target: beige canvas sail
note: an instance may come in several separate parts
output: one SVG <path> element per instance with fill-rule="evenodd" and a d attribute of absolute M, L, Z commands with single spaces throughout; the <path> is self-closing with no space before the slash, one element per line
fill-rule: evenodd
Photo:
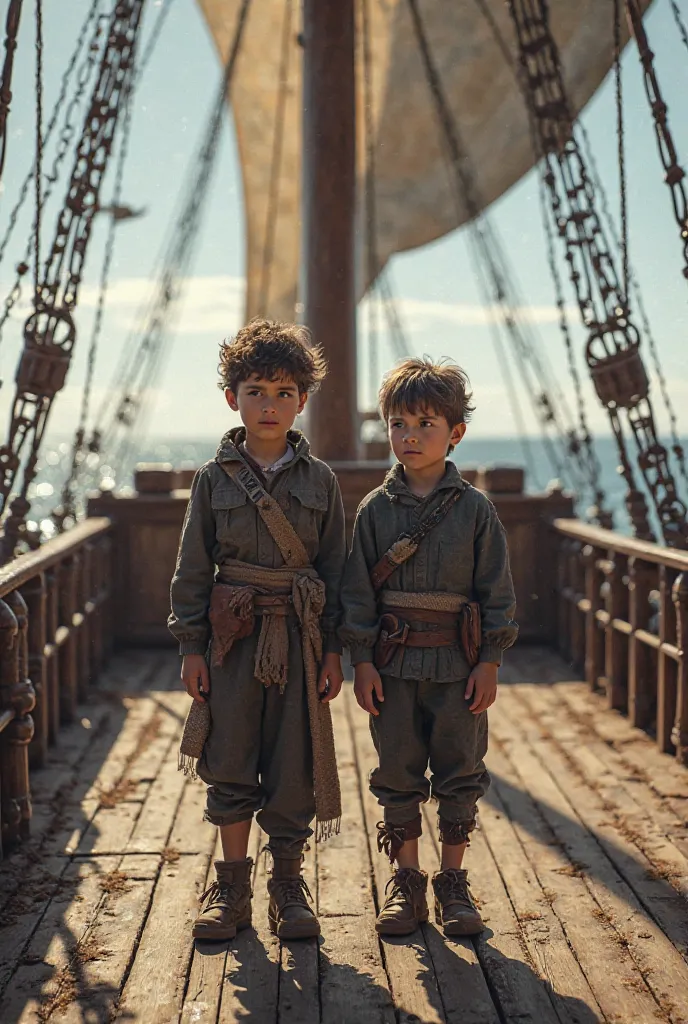
<path fill-rule="evenodd" d="M 253 0 L 233 88 L 232 104 L 242 168 L 247 234 L 247 316 L 261 314 L 293 320 L 297 299 L 300 255 L 301 85 L 300 4 L 294 0 Z M 369 0 L 371 26 L 373 119 L 375 127 L 376 192 L 379 254 L 382 263 L 395 253 L 425 244 L 462 225 L 466 215 L 456 207 L 436 120 L 405 0 Z M 507 4 L 493 0 L 423 0 L 422 11 L 427 34 L 453 111 L 479 176 L 482 198 L 487 205 L 504 193 L 532 166 L 533 158 L 524 104 L 494 30 L 481 11 L 487 9 L 510 52 L 516 52 Z M 558 43 L 573 108 L 580 111 L 594 93 L 612 64 L 613 5 L 595 0 L 550 0 L 551 24 Z M 227 57 L 241 0 L 198 0 L 222 59 Z M 363 295 L 368 283 L 364 259 L 360 259 L 359 293 Z M 359 115 L 362 95 L 362 56 L 357 54 Z M 359 186 L 363 181 L 365 145 L 359 145 Z M 358 131 L 363 132 L 364 117 L 358 116 Z M 358 232 L 362 248 L 364 231 Z"/>

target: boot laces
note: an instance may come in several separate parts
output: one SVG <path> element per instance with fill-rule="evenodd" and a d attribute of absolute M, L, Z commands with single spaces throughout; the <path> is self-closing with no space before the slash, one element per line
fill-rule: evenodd
<path fill-rule="evenodd" d="M 205 909 L 208 910 L 217 906 L 232 906 L 236 904 L 240 897 L 241 885 L 235 882 L 228 882 L 215 879 L 207 889 L 202 893 L 201 899 L 202 904 L 208 898 L 208 903 Z"/>
<path fill-rule="evenodd" d="M 300 875 L 298 877 L 274 880 L 272 880 L 272 886 L 279 891 L 279 899 L 282 909 L 284 909 L 289 906 L 295 906 L 304 907 L 309 910 L 308 899 L 313 900 L 312 894 L 304 877 Z"/>
<path fill-rule="evenodd" d="M 397 905 L 407 903 L 413 904 L 414 900 L 414 894 L 413 890 L 420 888 L 412 874 L 403 874 L 399 871 L 392 875 L 386 884 L 385 889 L 386 898 L 385 902 L 385 906 Z"/>
<path fill-rule="evenodd" d="M 474 910 L 474 905 L 470 893 L 470 884 L 466 875 L 464 875 L 455 870 L 450 870 L 443 873 L 443 876 L 437 880 L 437 886 L 439 898 L 445 903 L 457 903 Z"/>

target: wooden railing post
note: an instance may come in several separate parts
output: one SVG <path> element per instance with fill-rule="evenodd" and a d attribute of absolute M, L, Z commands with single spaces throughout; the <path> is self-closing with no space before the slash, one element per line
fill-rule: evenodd
<path fill-rule="evenodd" d="M 601 573 L 598 567 L 598 552 L 592 545 L 585 545 L 582 553 L 585 569 L 585 595 L 588 604 L 585 621 L 585 674 L 586 680 L 592 689 L 597 689 L 604 670 L 604 636 L 597 618 L 597 613 L 600 609 L 602 604 L 601 589 Z"/>
<path fill-rule="evenodd" d="M 647 629 L 649 617 L 649 595 L 653 587 L 654 569 L 634 556 L 629 559 L 629 616 L 631 631 L 629 638 L 628 709 L 629 720 L 635 727 L 644 728 L 650 724 L 656 696 L 656 683 L 651 661 L 651 653 L 645 644 L 641 643 L 634 635 L 635 629 Z"/>
<path fill-rule="evenodd" d="M 27 611 L 25 602 L 18 593 L 9 594 L 7 601 L 0 601 L 0 709 L 3 714 L 12 717 L 0 735 L 0 798 L 3 846 L 29 836 L 31 809 L 28 762 L 28 746 L 33 735 L 33 721 L 30 713 L 35 703 L 35 694 L 26 673 L 28 661 L 26 650 Z"/>
<path fill-rule="evenodd" d="M 578 670 L 583 669 L 585 661 L 584 647 L 585 641 L 585 623 L 582 615 L 578 607 L 578 599 L 583 596 L 584 588 L 584 574 L 581 559 L 582 544 L 573 540 L 570 550 L 569 561 L 569 578 L 571 590 L 571 600 L 569 605 L 570 627 L 570 650 L 569 659 Z"/>
<path fill-rule="evenodd" d="M 71 722 L 75 716 L 78 698 L 77 660 L 73 619 L 76 608 L 76 569 L 73 556 L 64 559 L 58 567 L 58 580 L 60 637 L 59 642 L 60 710 L 61 722 Z"/>
<path fill-rule="evenodd" d="M 657 746 L 663 752 L 670 752 L 673 748 L 672 736 L 676 720 L 677 702 L 677 682 L 678 666 L 676 661 L 665 652 L 664 645 L 675 641 L 677 636 L 676 619 L 672 602 L 672 576 L 666 566 L 660 564 L 658 573 L 659 591 L 659 639 L 660 645 L 657 656 L 657 701 L 656 726 Z"/>
<path fill-rule="evenodd" d="M 624 617 L 628 596 L 625 582 L 626 562 L 625 558 L 611 550 L 605 563 L 606 589 L 606 597 L 605 601 L 608 620 L 605 630 L 605 673 L 607 684 L 607 702 L 610 709 L 627 711 L 627 691 L 628 645 L 627 638 L 615 629 L 615 622 Z"/>
<path fill-rule="evenodd" d="M 47 591 L 44 573 L 39 573 L 23 587 L 22 594 L 27 604 L 28 616 L 29 677 L 32 682 L 36 697 L 36 705 L 34 713 L 34 736 L 29 749 L 30 763 L 32 767 L 42 767 L 45 762 L 49 739 L 49 709 L 45 650 L 46 638 Z"/>
<path fill-rule="evenodd" d="M 46 573 L 46 644 L 45 648 L 46 658 L 46 684 L 47 712 L 49 727 L 49 740 L 51 744 L 55 742 L 59 731 L 60 721 L 60 688 L 59 651 L 57 645 L 57 632 L 59 624 L 58 578 L 55 568 L 50 568 Z"/>
<path fill-rule="evenodd" d="M 688 573 L 681 573 L 675 581 L 672 590 L 672 596 L 676 610 L 677 630 L 677 645 L 679 649 L 679 656 L 677 686 L 676 713 L 672 739 L 676 749 L 677 756 L 682 764 L 688 764 Z"/>

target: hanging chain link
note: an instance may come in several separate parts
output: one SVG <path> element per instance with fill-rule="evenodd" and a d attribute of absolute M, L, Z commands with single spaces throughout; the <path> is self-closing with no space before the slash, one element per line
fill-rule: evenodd
<path fill-rule="evenodd" d="M 74 93 L 64 113 L 64 121 L 57 147 L 50 169 L 45 178 L 45 185 L 42 198 L 44 206 L 51 196 L 62 166 L 74 137 L 77 127 L 76 115 L 82 102 L 90 79 L 97 64 L 100 48 L 98 41 L 107 19 L 98 18 L 86 58 L 78 72 Z M 21 297 L 23 280 L 29 269 L 34 239 L 31 233 L 26 243 L 22 260 L 17 264 L 15 282 L 5 299 L 0 317 L 0 339 L 14 307 Z M 19 197 L 11 213 L 8 227 L 0 247 L 0 262 L 3 258 L 34 175 L 31 169 L 22 184 Z M 57 123 L 68 87 L 68 74 L 63 77 L 62 86 L 43 140 L 44 149 Z M 81 32 L 85 36 L 95 17 L 100 3 L 95 2 Z M 76 64 L 83 40 L 74 50 L 72 68 Z"/>
<path fill-rule="evenodd" d="M 636 0 L 625 0 L 628 22 L 637 43 L 640 61 L 643 69 L 645 88 L 653 117 L 660 158 L 665 172 L 665 181 L 670 190 L 675 219 L 679 229 L 683 252 L 683 275 L 688 281 L 688 196 L 685 183 L 685 170 L 679 163 L 673 136 L 669 123 L 667 104 L 664 100 L 655 70 L 653 53 L 643 23 L 642 12 Z"/>
<path fill-rule="evenodd" d="M 73 316 L 103 179 L 107 169 L 122 100 L 133 74 L 133 60 L 144 0 L 119 0 L 111 16 L 107 39 L 76 154 L 64 206 L 59 216 L 55 236 L 38 289 L 35 308 L 24 326 L 24 347 L 16 375 L 16 389 L 8 440 L 0 449 L 0 492 L 2 511 L 6 509 L 21 463 L 22 451 L 28 448 L 20 493 L 11 503 L 2 538 L 2 559 L 12 559 L 19 540 L 26 535 L 26 518 L 30 505 L 27 496 L 29 487 L 35 476 L 38 453 L 54 398 L 64 385 L 76 339 L 76 328 Z"/>
<path fill-rule="evenodd" d="M 458 126 L 447 101 L 427 39 L 416 0 L 408 0 L 411 15 L 422 61 L 450 163 L 459 214 L 469 216 L 469 233 L 475 254 L 474 264 L 490 302 L 498 311 L 509 336 L 526 391 L 531 396 L 542 433 L 543 445 L 556 472 L 562 476 L 566 465 L 579 491 L 585 482 L 594 486 L 590 467 L 585 458 L 584 450 L 567 410 L 564 396 L 537 353 L 534 338 L 521 316 L 522 302 L 516 293 L 506 255 L 485 211 L 474 171 L 459 132 Z"/>
<path fill-rule="evenodd" d="M 639 314 L 644 336 L 648 342 L 654 371 L 658 381 L 662 398 L 670 424 L 671 447 L 679 468 L 684 484 L 688 486 L 688 466 L 686 462 L 686 454 L 678 433 L 678 419 L 669 393 L 667 381 L 661 362 L 657 344 L 633 264 L 629 260 L 629 288 Z M 577 127 L 581 135 L 585 159 L 588 165 L 594 188 L 600 198 L 600 206 L 609 236 L 616 247 L 620 247 L 620 242 L 616 226 L 610 209 L 605 187 L 599 172 L 587 131 L 580 120 Z"/>
<path fill-rule="evenodd" d="M 23 0 L 10 0 L 6 17 L 5 40 L 4 44 L 5 52 L 5 57 L 0 85 L 0 181 L 3 173 L 5 159 L 7 138 L 7 123 L 12 96 L 11 87 L 13 71 L 14 57 L 17 45 L 17 38 L 20 22 Z"/>
<path fill-rule="evenodd" d="M 509 0 L 509 9 L 513 18 L 541 150 L 547 166 L 545 177 L 553 217 L 562 241 L 583 322 L 588 331 L 586 358 L 598 397 L 607 409 L 617 443 L 622 473 L 627 485 L 626 506 L 637 536 L 653 540 L 645 494 L 636 485 L 633 469 L 628 455 L 620 412 L 625 409 L 635 440 L 640 470 L 653 499 L 666 544 L 677 547 L 688 547 L 686 508 L 677 493 L 666 450 L 658 439 L 649 392 L 649 381 L 639 349 L 640 336 L 630 316 L 596 206 L 596 198 L 578 142 L 563 83 L 558 49 L 551 34 L 546 0 Z"/>
<path fill-rule="evenodd" d="M 629 242 L 628 225 L 625 146 L 622 66 L 621 61 L 621 0 L 613 0 L 614 16 L 613 20 L 615 92 L 615 97 L 617 124 L 617 144 L 620 191 L 621 252 L 622 260 L 622 275 L 624 295 L 628 301 L 629 289 Z"/>

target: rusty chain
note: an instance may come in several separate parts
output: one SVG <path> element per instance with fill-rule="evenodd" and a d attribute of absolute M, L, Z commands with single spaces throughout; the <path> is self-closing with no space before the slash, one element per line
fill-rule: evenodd
<path fill-rule="evenodd" d="M 688 196 L 685 183 L 685 170 L 679 163 L 673 136 L 669 123 L 667 104 L 664 100 L 654 66 L 654 57 L 643 23 L 642 12 L 636 0 L 625 0 L 628 23 L 636 41 L 643 72 L 645 89 L 651 110 L 660 157 L 665 174 L 664 179 L 670 190 L 674 214 L 679 230 L 683 252 L 683 275 L 688 281 Z"/>
<path fill-rule="evenodd" d="M 475 253 L 475 266 L 481 282 L 485 282 L 491 302 L 498 311 L 509 336 L 526 391 L 533 401 L 534 410 L 541 428 L 543 444 L 557 473 L 561 474 L 563 466 L 568 463 L 576 487 L 580 490 L 582 481 L 592 483 L 591 470 L 586 461 L 583 447 L 568 412 L 563 394 L 538 355 L 529 325 L 523 322 L 520 313 L 523 304 L 516 292 L 505 253 L 485 211 L 476 176 L 445 94 L 425 32 L 417 0 L 408 0 L 409 7 L 419 51 L 441 129 L 443 144 L 450 162 L 458 209 L 462 217 L 467 211 L 469 218 L 469 237 Z"/>
<path fill-rule="evenodd" d="M 62 83 L 43 141 L 45 148 L 64 108 L 64 120 L 55 154 L 45 179 L 43 204 L 50 198 L 77 128 L 75 116 L 85 94 L 87 86 L 98 60 L 100 49 L 98 40 L 102 32 L 102 23 L 108 19 L 96 18 L 101 0 L 95 0 L 84 24 Z M 23 256 L 16 268 L 16 276 L 12 287 L 5 299 L 0 317 L 0 338 L 15 305 L 21 296 L 23 280 L 29 269 L 31 253 L 34 242 L 31 234 L 27 240 Z M 20 211 L 26 198 L 34 173 L 32 168 L 23 181 L 18 199 L 10 215 L 8 227 L 0 245 L 0 262 L 3 259 Z M 69 82 L 83 45 L 84 39 L 94 20 L 96 24 L 86 58 L 77 73 L 74 94 L 65 109 L 64 104 Z"/>
<path fill-rule="evenodd" d="M 615 98 L 617 125 L 617 153 L 620 187 L 620 214 L 621 236 L 622 274 L 624 296 L 628 302 L 629 288 L 629 253 L 628 210 L 626 178 L 625 135 L 623 97 L 623 85 L 621 55 L 622 50 L 621 39 L 621 0 L 613 0 L 614 17 L 613 22 L 613 48 L 615 87 Z"/>
<path fill-rule="evenodd" d="M 40 276 L 41 233 L 43 208 L 42 180 L 43 174 L 43 13 L 42 0 L 35 0 L 36 44 L 35 92 L 36 100 L 36 146 L 34 168 L 35 200 L 34 239 L 34 304 L 38 303 Z"/>
<path fill-rule="evenodd" d="M 6 16 L 5 39 L 4 45 L 5 51 L 5 57 L 0 85 L 0 181 L 4 167 L 7 141 L 7 124 L 12 96 L 11 87 L 15 52 L 17 45 L 17 37 L 19 29 L 23 0 L 10 0 Z"/>
<path fill-rule="evenodd" d="M 528 95 L 546 168 L 545 178 L 552 214 L 566 252 L 566 258 L 582 318 L 588 333 L 586 358 L 598 397 L 607 410 L 617 443 L 622 473 L 627 485 L 626 506 L 638 537 L 654 539 L 645 495 L 637 486 L 628 453 L 620 411 L 625 410 L 635 441 L 639 468 L 655 505 L 665 542 L 670 546 L 688 547 L 688 528 L 685 504 L 680 500 L 669 463 L 668 452 L 658 439 L 649 392 L 649 382 L 640 351 L 640 334 L 631 319 L 597 209 L 596 197 L 577 138 L 564 86 L 558 49 L 551 34 L 546 0 L 509 0 L 509 7 L 516 30 L 520 57 L 528 87 Z"/>
<path fill-rule="evenodd" d="M 11 502 L 2 540 L 2 558 L 6 561 L 12 558 L 20 539 L 26 536 L 26 516 L 30 506 L 27 496 L 29 487 L 35 475 L 39 449 L 54 397 L 64 386 L 76 337 L 76 328 L 73 316 L 103 179 L 107 169 L 122 99 L 133 76 L 133 60 L 144 0 L 118 0 L 110 19 L 107 38 L 76 153 L 64 206 L 59 216 L 53 244 L 47 259 L 36 297 L 36 306 L 24 325 L 24 346 L 16 376 L 16 389 L 8 440 L 0 449 L 0 495 L 2 511 L 6 510 L 21 464 L 22 451 L 28 448 L 20 492 Z"/>

